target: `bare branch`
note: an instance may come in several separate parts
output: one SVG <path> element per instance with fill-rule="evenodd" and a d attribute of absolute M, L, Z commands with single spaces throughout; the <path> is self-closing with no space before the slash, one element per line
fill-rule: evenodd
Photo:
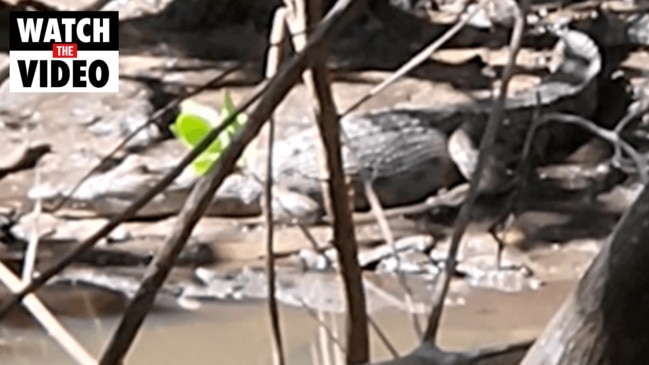
<path fill-rule="evenodd" d="M 644 184 L 649 183 L 649 167 L 646 159 L 635 150 L 635 149 L 619 136 L 620 129 L 608 130 L 598 126 L 591 121 L 579 116 L 561 113 L 549 113 L 542 116 L 539 121 L 539 125 L 545 123 L 552 122 L 552 121 L 577 125 L 591 132 L 597 136 L 612 144 L 616 150 L 622 150 L 630 156 L 637 168 L 640 181 Z"/>
<path fill-rule="evenodd" d="M 370 325 L 386 348 L 395 359 L 401 357 L 396 349 L 391 343 L 385 334 L 380 327 L 372 317 L 368 316 L 368 320 Z"/>
<path fill-rule="evenodd" d="M 265 204 L 263 204 L 266 230 L 266 267 L 268 283 L 268 307 L 270 318 L 273 343 L 273 363 L 276 365 L 285 365 L 285 357 L 282 340 L 277 300 L 275 296 L 276 284 L 275 266 L 273 245 L 274 229 L 274 224 L 272 204 L 273 198 L 272 188 L 273 182 L 272 178 L 275 125 L 274 117 L 272 114 L 269 121 L 267 155 L 266 164 L 267 164 L 265 181 L 264 186 L 264 196 Z M 268 54 L 268 65 L 266 78 L 269 78 L 276 74 L 280 64 L 281 44 L 285 34 L 286 9 L 282 7 L 276 11 L 274 16 L 273 27 L 270 34 L 270 48 Z"/>
<path fill-rule="evenodd" d="M 495 102 L 488 120 L 486 128 L 480 142 L 479 153 L 476 167 L 471 177 L 470 188 L 465 202 L 462 206 L 455 224 L 448 256 L 440 279 L 435 289 L 433 301 L 433 307 L 430 314 L 427 328 L 423 339 L 435 347 L 440 320 L 444 305 L 444 301 L 457 263 L 457 254 L 462 237 L 471 219 L 474 202 L 478 194 L 478 188 L 487 160 L 487 155 L 495 141 L 496 136 L 504 115 L 505 101 L 507 97 L 509 83 L 514 74 L 517 54 L 519 50 L 525 23 L 524 11 L 527 7 L 527 1 L 523 0 L 523 4 L 516 10 L 514 29 L 510 43 L 508 61 L 505 67 L 499 91 L 498 98 Z"/>
<path fill-rule="evenodd" d="M 34 317 L 47 331 L 78 364 L 87 365 L 93 365 L 97 364 L 97 360 L 84 349 L 76 340 L 51 313 L 34 294 L 28 294 L 23 301 L 24 306 L 29 310 Z M 20 290 L 22 286 L 21 280 L 12 273 L 1 261 L 0 263 L 0 280 L 13 292 Z"/>

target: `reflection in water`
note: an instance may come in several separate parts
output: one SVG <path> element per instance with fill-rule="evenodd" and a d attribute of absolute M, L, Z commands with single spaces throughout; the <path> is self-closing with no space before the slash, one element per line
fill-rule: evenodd
<path fill-rule="evenodd" d="M 199 310 L 191 311 L 180 309 L 171 303 L 160 303 L 147 319 L 130 356 L 127 364 L 256 364 L 265 365 L 271 363 L 269 322 L 265 303 L 259 301 L 243 303 L 204 303 Z M 465 298 L 465 305 L 449 307 L 442 322 L 441 345 L 453 349 L 500 344 L 533 338 L 553 313 L 573 285 L 566 282 L 554 282 L 538 291 L 508 294 L 484 290 L 470 290 Z M 62 322 L 91 353 L 98 354 L 115 327 L 124 303 L 112 295 L 93 289 L 56 290 L 51 289 L 42 295 L 44 300 L 59 316 Z M 15 315 L 0 327 L 0 353 L 2 364 L 70 364 L 72 360 L 38 326 L 21 315 Z M 307 311 L 282 306 L 281 310 L 282 328 L 289 364 L 337 364 L 334 346 L 318 328 L 316 321 Z M 400 353 L 405 353 L 417 344 L 417 339 L 405 312 L 392 308 L 386 308 L 372 315 Z M 371 342 L 373 359 L 387 359 L 391 355 L 374 335 Z M 340 335 L 344 333 L 342 316 L 334 314 L 319 314 L 331 326 Z"/>

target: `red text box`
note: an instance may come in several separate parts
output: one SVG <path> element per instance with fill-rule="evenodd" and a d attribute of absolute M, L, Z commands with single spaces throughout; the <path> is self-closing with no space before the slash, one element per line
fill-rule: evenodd
<path fill-rule="evenodd" d="M 77 58 L 77 43 L 56 43 L 52 45 L 53 58 Z"/>

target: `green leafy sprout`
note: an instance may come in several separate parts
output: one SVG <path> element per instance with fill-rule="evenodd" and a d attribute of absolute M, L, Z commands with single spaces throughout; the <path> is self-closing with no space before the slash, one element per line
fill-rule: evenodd
<path fill-rule="evenodd" d="M 190 149 L 195 148 L 205 137 L 212 129 L 221 123 L 235 112 L 235 108 L 229 93 L 225 92 L 224 102 L 220 112 L 208 106 L 191 101 L 187 101 L 181 104 L 181 109 L 180 113 L 177 117 L 174 124 L 170 126 L 171 131 L 180 142 Z M 209 147 L 194 160 L 191 165 L 195 173 L 199 176 L 204 176 L 213 164 L 218 161 L 222 153 L 230 143 L 233 137 L 243 126 L 246 122 L 248 118 L 246 114 L 241 113 L 236 116 L 234 121 L 211 143 Z"/>

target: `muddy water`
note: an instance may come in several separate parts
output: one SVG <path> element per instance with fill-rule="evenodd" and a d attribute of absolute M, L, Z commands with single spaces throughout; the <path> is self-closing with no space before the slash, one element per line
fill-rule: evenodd
<path fill-rule="evenodd" d="M 231 303 L 205 303 L 197 310 L 185 310 L 162 303 L 148 318 L 128 359 L 128 364 L 270 364 L 269 322 L 264 302 Z M 444 319 L 441 339 L 443 347 L 456 349 L 500 344 L 533 338 L 551 316 L 573 285 L 568 282 L 553 282 L 537 291 L 509 294 L 487 290 L 470 290 L 463 300 L 465 304 L 449 306 Z M 68 289 L 61 295 L 45 292 L 45 300 L 58 314 L 65 326 L 93 353 L 99 353 L 116 325 L 125 302 L 95 290 Z M 0 356 L 3 364 L 71 364 L 71 359 L 44 332 L 27 317 L 18 315 L 0 328 Z M 334 363 L 335 353 L 331 349 L 331 342 L 318 337 L 319 331 L 314 317 L 304 310 L 282 307 L 281 312 L 283 334 L 288 358 L 293 364 Z M 388 308 L 375 313 L 373 317 L 399 351 L 404 353 L 416 344 L 416 338 L 410 321 L 404 312 Z M 372 354 L 375 359 L 389 359 L 389 354 L 377 338 L 372 336 Z M 342 317 L 323 313 L 325 320 L 342 334 Z M 318 356 L 318 362 L 313 362 L 313 356 Z"/>

